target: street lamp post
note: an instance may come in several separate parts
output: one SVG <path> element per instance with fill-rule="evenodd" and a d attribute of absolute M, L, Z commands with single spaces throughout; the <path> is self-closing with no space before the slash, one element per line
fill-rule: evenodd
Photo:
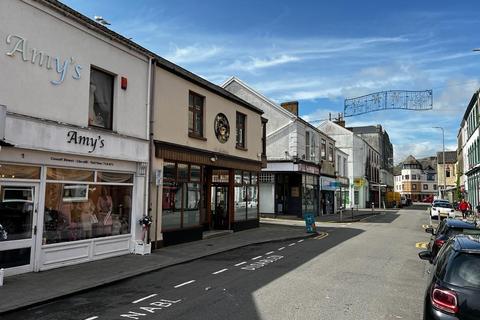
<path fill-rule="evenodd" d="M 443 154 L 443 166 L 444 176 L 443 195 L 441 192 L 442 198 L 443 199 L 444 199 L 446 190 L 446 171 L 445 154 L 445 150 L 444 133 L 444 128 L 442 127 L 438 127 L 432 127 L 434 128 L 441 129 L 442 131 L 442 136 Z M 438 182 L 440 182 L 439 180 Z"/>

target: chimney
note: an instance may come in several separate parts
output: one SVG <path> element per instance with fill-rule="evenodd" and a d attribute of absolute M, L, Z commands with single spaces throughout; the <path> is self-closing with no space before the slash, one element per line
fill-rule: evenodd
<path fill-rule="evenodd" d="M 337 117 L 333 122 L 339 125 L 344 128 L 345 128 L 345 121 L 342 114 L 340 112 L 338 115 L 338 119 Z"/>
<path fill-rule="evenodd" d="M 299 115 L 298 105 L 298 101 L 289 101 L 291 102 L 287 102 L 281 103 L 281 107 L 283 107 L 283 108 L 297 116 Z"/>

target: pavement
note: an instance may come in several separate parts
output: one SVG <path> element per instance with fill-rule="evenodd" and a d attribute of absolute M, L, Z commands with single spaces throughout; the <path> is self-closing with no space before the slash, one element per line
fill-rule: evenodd
<path fill-rule="evenodd" d="M 48 302 L 58 298 L 75 294 L 169 267 L 189 262 L 220 253 L 256 244 L 284 241 L 310 237 L 316 234 L 307 234 L 304 227 L 297 227 L 281 225 L 262 225 L 258 228 L 242 231 L 219 237 L 167 247 L 156 250 L 151 254 L 143 256 L 135 255 L 127 255 L 80 264 L 41 272 L 29 273 L 4 278 L 4 286 L 0 287 L 0 297 L 9 297 L 0 300 L 0 314 Z"/>
<path fill-rule="evenodd" d="M 323 223 L 341 223 L 358 222 L 370 217 L 389 212 L 393 213 L 398 211 L 399 209 L 394 208 L 382 209 L 375 208 L 374 210 L 370 209 L 358 209 L 350 210 L 352 209 L 345 210 L 341 215 L 340 213 L 323 215 L 315 217 L 316 222 Z M 264 223 L 268 223 L 273 222 L 276 220 L 294 220 L 303 221 L 303 218 L 299 217 L 295 215 L 287 214 L 278 215 L 270 214 L 261 214 L 261 221 Z"/>

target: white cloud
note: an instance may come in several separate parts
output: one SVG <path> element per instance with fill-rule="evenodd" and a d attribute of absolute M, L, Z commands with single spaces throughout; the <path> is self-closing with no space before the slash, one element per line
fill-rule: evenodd
<path fill-rule="evenodd" d="M 194 46 L 190 46 L 179 48 L 181 47 L 175 47 L 173 53 L 166 56 L 166 59 L 176 63 L 186 63 L 199 62 L 203 61 L 208 60 L 221 53 L 222 49 L 218 47 L 214 46 L 207 47 L 196 45 L 192 45 Z"/>
<path fill-rule="evenodd" d="M 254 71 L 260 69 L 268 68 L 289 63 L 291 62 L 295 62 L 300 60 L 300 58 L 293 56 L 284 54 L 274 57 L 264 58 L 260 58 L 250 57 L 247 61 L 236 60 L 227 68 L 233 70 L 248 71 Z"/>

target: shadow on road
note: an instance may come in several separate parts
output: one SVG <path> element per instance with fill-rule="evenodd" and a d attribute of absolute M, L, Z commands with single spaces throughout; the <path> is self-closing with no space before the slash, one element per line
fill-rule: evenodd
<path fill-rule="evenodd" d="M 75 319 L 82 320 L 97 316 L 96 320 L 111 319 L 134 319 L 138 320 L 165 319 L 262 319 L 261 311 L 256 309 L 255 292 L 290 273 L 313 259 L 321 257 L 323 253 L 334 248 L 340 244 L 357 236 L 365 231 L 352 228 L 340 228 L 330 227 L 328 236 L 322 239 L 309 238 L 291 247 L 291 241 L 249 246 L 164 269 L 84 293 L 54 301 L 48 304 L 4 315 L 2 319 L 46 320 L 61 319 Z M 266 257 L 266 251 L 273 251 L 271 255 L 282 256 L 276 260 L 254 270 L 243 269 L 233 266 L 241 260 L 253 264 L 252 258 L 261 255 Z M 151 309 L 147 311 L 139 307 L 151 307 L 148 302 L 154 302 L 156 298 L 133 304 L 133 300 L 150 295 L 156 295 L 160 298 L 175 300 L 182 299 L 175 307 Z M 192 279 L 197 280 L 194 284 L 176 289 L 174 285 Z M 212 272 L 221 268 L 228 268 L 228 271 L 219 276 L 212 276 Z M 98 270 L 98 272 L 109 272 L 109 270 Z M 281 251 L 277 251 L 281 247 L 286 247 Z"/>

